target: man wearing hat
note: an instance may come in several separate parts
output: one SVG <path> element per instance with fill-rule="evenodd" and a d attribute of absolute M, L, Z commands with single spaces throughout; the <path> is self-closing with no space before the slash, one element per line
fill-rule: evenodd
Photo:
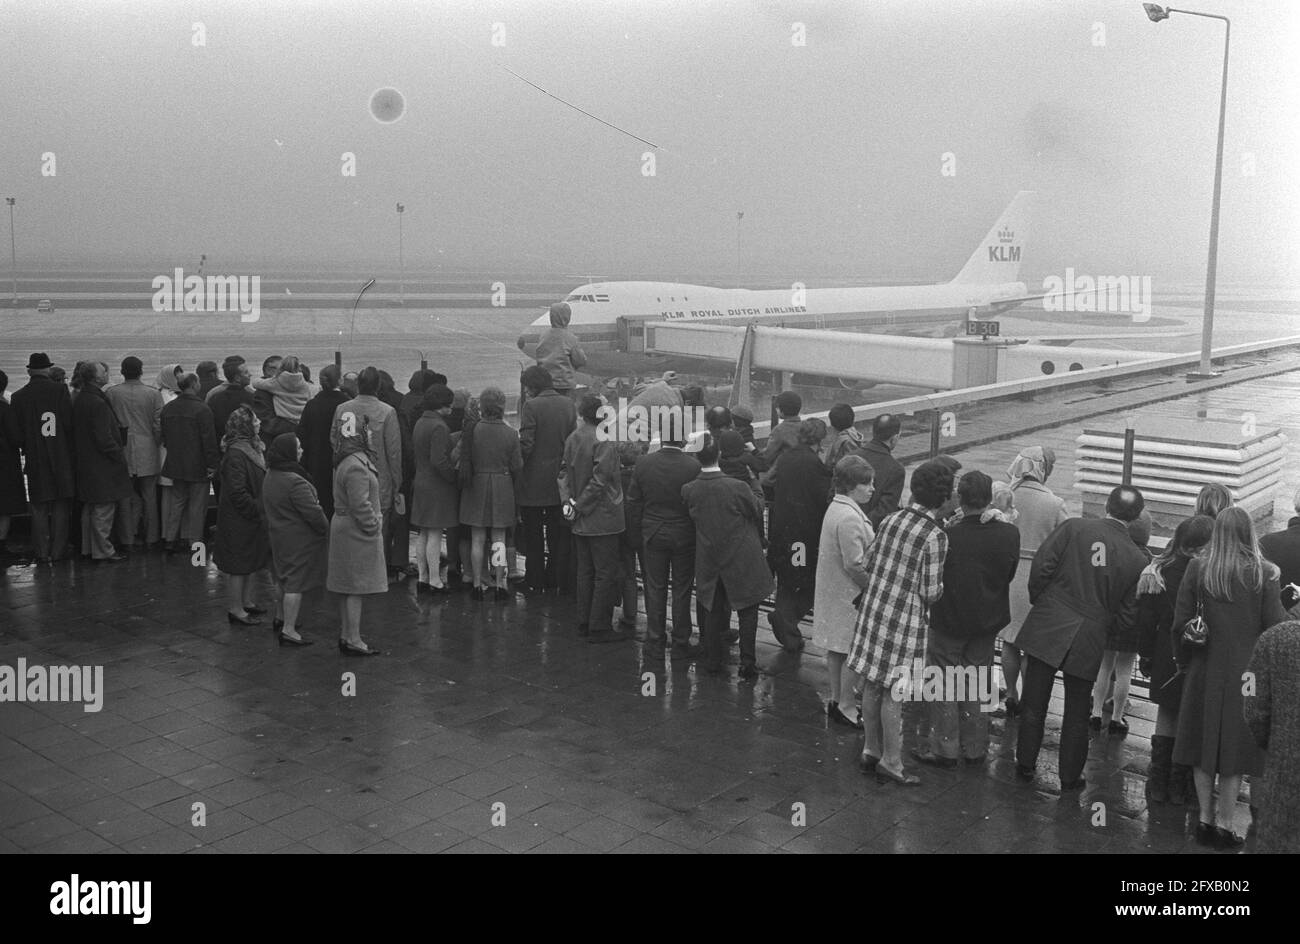
<path fill-rule="evenodd" d="M 108 388 L 105 394 L 119 420 L 127 428 L 126 459 L 133 492 L 122 501 L 117 511 L 118 540 L 125 547 L 157 544 L 160 538 L 160 520 L 157 491 L 158 477 L 161 466 L 160 458 L 162 397 L 160 391 L 141 382 L 143 366 L 139 357 L 129 356 L 122 361 L 120 368 L 123 382 Z M 143 530 L 136 530 L 143 523 Z"/>
<path fill-rule="evenodd" d="M 82 550 L 100 563 L 120 562 L 127 558 L 112 544 L 111 535 L 118 503 L 129 496 L 132 491 L 125 450 L 122 441 L 120 423 L 104 393 L 108 378 L 107 366 L 97 361 L 86 361 L 79 368 L 80 391 L 73 403 L 72 414 L 73 439 L 76 468 L 77 497 L 83 504 Z"/>
<path fill-rule="evenodd" d="M 33 556 L 41 563 L 64 559 L 67 541 L 70 505 L 75 493 L 75 479 L 72 452 L 71 398 L 66 386 L 51 379 L 50 370 L 54 366 L 46 353 L 33 353 L 26 368 L 30 379 L 27 385 L 12 395 L 11 402 L 18 422 L 25 462 L 32 521 Z"/>

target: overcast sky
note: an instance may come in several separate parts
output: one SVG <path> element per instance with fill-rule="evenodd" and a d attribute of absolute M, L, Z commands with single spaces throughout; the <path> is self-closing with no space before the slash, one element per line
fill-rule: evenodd
<path fill-rule="evenodd" d="M 1201 278 L 1207 242 L 1223 31 L 1219 21 L 1180 15 L 1152 25 L 1136 0 L 689 2 L 539 0 L 427 3 L 368 0 L 127 3 L 9 0 L 0 5 L 0 195 L 17 197 L 19 267 L 118 260 L 164 271 L 208 255 L 212 269 L 255 271 L 298 262 L 347 267 L 396 259 L 398 201 L 403 202 L 407 268 L 468 265 L 479 269 L 672 278 L 690 273 L 735 271 L 738 209 L 743 271 L 759 279 L 861 275 L 942 280 L 952 276 L 1017 189 L 1040 192 L 1025 274 L 1038 277 L 1065 267 L 1176 280 Z M 1300 5 L 1292 0 L 1194 0 L 1200 9 L 1233 17 L 1220 250 L 1220 280 L 1300 284 L 1300 188 L 1294 170 L 1300 147 Z M 407 105 L 401 121 L 382 125 L 369 114 L 370 94 L 387 85 L 402 91 Z M 506 69 L 657 146 L 649 147 L 541 94 Z M 56 155 L 57 177 L 40 174 L 45 152 Z M 356 176 L 341 174 L 343 152 L 356 154 Z M 956 176 L 941 175 L 944 152 L 955 155 Z M 655 153 L 655 177 L 642 174 L 645 151 Z M 805 25 L 806 46 L 792 44 L 796 22 Z M 194 46 L 194 23 L 203 23 L 206 45 Z"/>

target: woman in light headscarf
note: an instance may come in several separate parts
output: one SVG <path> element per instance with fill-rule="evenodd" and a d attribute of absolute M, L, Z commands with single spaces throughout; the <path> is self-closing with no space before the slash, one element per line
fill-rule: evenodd
<path fill-rule="evenodd" d="M 259 437 L 260 423 L 250 407 L 242 404 L 229 417 L 221 446 L 223 454 L 219 473 L 222 485 L 217 514 L 217 533 L 213 556 L 220 572 L 227 576 L 228 622 L 244 626 L 259 625 L 256 617 L 267 612 L 253 602 L 255 582 L 248 579 L 267 568 L 270 562 L 270 548 L 262 497 L 266 465 L 263 446 Z"/>
<path fill-rule="evenodd" d="M 388 582 L 382 534 L 382 517 L 378 479 L 367 416 L 349 432 L 345 421 L 334 460 L 334 514 L 330 523 L 329 556 L 326 589 L 340 595 L 341 635 L 338 648 L 343 655 L 359 657 L 377 655 L 379 651 L 363 642 L 360 633 L 363 596 L 387 592 Z"/>
<path fill-rule="evenodd" d="M 1031 560 L 1046 537 L 1068 518 L 1063 500 L 1057 497 L 1045 484 L 1054 466 L 1056 453 L 1048 447 L 1032 446 L 1021 450 L 1007 470 L 1013 506 L 1018 512 L 1016 524 L 1021 534 L 1021 560 Z M 1023 566 L 1018 569 L 1010 594 L 1011 620 L 1002 637 L 1002 668 L 1006 686 L 1006 713 L 1009 718 L 1018 715 L 1019 701 L 1017 690 L 1021 663 L 1021 652 L 1013 643 L 1029 610 L 1027 585 L 1031 567 Z"/>

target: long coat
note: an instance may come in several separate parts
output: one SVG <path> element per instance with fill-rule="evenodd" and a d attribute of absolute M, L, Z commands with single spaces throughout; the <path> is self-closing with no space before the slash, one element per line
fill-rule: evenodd
<path fill-rule="evenodd" d="M 1165 585 L 1164 591 L 1140 594 L 1137 618 L 1138 650 L 1140 657 L 1151 659 L 1150 697 L 1157 705 L 1177 711 L 1181 706 L 1184 676 L 1178 672 L 1173 655 L 1172 633 L 1175 607 L 1180 587 L 1190 562 L 1188 558 L 1177 556 L 1160 573 Z"/>
<path fill-rule="evenodd" d="M 1136 584 L 1148 560 L 1131 539 L 1123 523 L 1115 519 L 1072 518 L 1052 532 L 1036 553 L 1030 572 L 1029 593 L 1032 608 L 1014 641 L 1022 650 L 1073 677 L 1096 681 L 1112 618 L 1133 626 L 1137 609 Z"/>
<path fill-rule="evenodd" d="M 1259 590 L 1236 581 L 1229 600 L 1217 599 L 1201 587 L 1204 562 L 1198 558 L 1190 563 L 1179 590 L 1173 625 L 1177 633 L 1195 613 L 1198 593 L 1208 627 L 1207 645 L 1198 653 L 1181 647 L 1175 638 L 1175 656 L 1186 669 L 1173 761 L 1220 774 L 1261 774 L 1264 761 L 1243 717 L 1243 679 L 1254 645 L 1263 631 L 1284 620 L 1276 575 L 1268 575 Z"/>
<path fill-rule="evenodd" d="M 694 480 L 682 486 L 682 496 L 695 527 L 696 540 L 695 575 L 697 600 L 708 610 L 712 610 L 717 582 L 722 581 L 731 610 L 739 610 L 759 604 L 772 593 L 773 583 L 770 571 L 766 564 L 758 530 L 763 511 L 761 499 L 745 484 L 718 471 L 702 471 Z"/>
<path fill-rule="evenodd" d="M 813 639 L 815 644 L 828 651 L 847 653 L 851 644 L 857 612 L 852 602 L 868 583 L 866 564 L 868 550 L 874 538 L 874 532 L 859 505 L 846 495 L 836 495 L 826 510 L 822 523 L 816 569 L 816 590 L 813 612 Z"/>
<path fill-rule="evenodd" d="M 1259 537 L 1260 552 L 1280 569 L 1279 585 L 1284 588 L 1289 584 L 1300 584 L 1300 517 L 1293 517 L 1289 520 L 1287 529 Z M 1295 592 L 1282 590 L 1282 601 L 1284 608 L 1296 607 L 1297 599 Z"/>
<path fill-rule="evenodd" d="M 1052 532 L 1069 518 L 1064 502 L 1044 485 L 1032 479 L 1024 479 L 1012 489 L 1014 506 L 1018 513 L 1016 525 L 1020 532 L 1022 561 L 1032 561 L 1040 546 Z M 1003 635 L 1004 643 L 1014 643 L 1020 628 L 1029 612 L 1027 587 L 1031 569 L 1028 563 L 1020 567 L 1014 580 L 1011 598 L 1010 623 Z"/>
<path fill-rule="evenodd" d="M 948 547 L 943 576 L 944 593 L 931 609 L 931 627 L 939 635 L 966 640 L 994 636 L 1007 625 L 1010 619 L 1009 587 L 1019 567 L 1021 540 L 1017 526 L 995 519 L 983 522 L 978 515 L 968 515 L 947 529 Z"/>
<path fill-rule="evenodd" d="M 265 470 L 250 454 L 252 447 L 245 443 L 237 442 L 227 447 L 220 468 L 221 487 L 217 515 L 217 531 L 213 558 L 221 572 L 233 575 L 248 575 L 266 568 L 270 562 L 270 547 L 262 498 Z"/>
<path fill-rule="evenodd" d="M 873 468 L 874 492 L 866 507 L 867 517 L 877 531 L 884 518 L 900 509 L 905 483 L 905 469 L 893 456 L 891 450 L 882 443 L 872 440 L 863 445 L 859 453 Z"/>
<path fill-rule="evenodd" d="M 37 374 L 22 388 L 13 394 L 11 404 L 15 412 L 26 461 L 25 470 L 30 501 L 37 503 L 73 498 L 77 494 L 73 450 L 72 405 L 66 385 Z"/>
<path fill-rule="evenodd" d="M 415 471 L 410 519 L 411 525 L 418 528 L 453 528 L 459 524 L 460 498 L 456 467 L 452 457 L 453 449 L 450 430 L 443 416 L 435 411 L 424 411 L 414 425 L 413 440 Z"/>
<path fill-rule="evenodd" d="M 470 459 L 473 477 L 469 487 L 460 493 L 460 523 L 476 527 L 506 528 L 513 527 L 516 521 L 515 484 L 523 467 L 518 433 L 499 419 L 482 419 L 475 425 L 471 438 Z"/>
<path fill-rule="evenodd" d="M 557 482 L 566 439 L 576 427 L 576 409 L 572 399 L 553 390 L 545 390 L 539 396 L 526 400 L 521 408 L 519 436 L 523 464 L 517 492 L 518 504 L 527 507 L 557 506 L 561 503 Z"/>
<path fill-rule="evenodd" d="M 943 573 L 947 547 L 947 535 L 921 506 L 914 504 L 883 519 L 867 557 L 868 585 L 859 607 L 847 663 L 850 669 L 874 684 L 888 684 L 898 679 L 897 673 L 904 670 L 910 679 L 916 660 L 923 659 L 929 620 L 929 608 L 943 593 Z"/>
<path fill-rule="evenodd" d="M 184 393 L 160 409 L 160 423 L 162 440 L 166 447 L 166 453 L 162 468 L 163 474 L 174 481 L 187 482 L 202 482 L 208 478 L 210 470 L 215 470 L 220 462 L 220 452 L 217 439 L 214 435 L 214 424 L 211 409 L 194 394 Z"/>
<path fill-rule="evenodd" d="M 334 474 L 333 453 L 330 436 L 333 419 L 337 407 L 350 399 L 346 392 L 338 390 L 322 390 L 305 405 L 298 428 L 298 436 L 303 448 L 302 465 L 308 471 L 316 490 L 323 511 L 327 517 L 333 514 L 333 478 Z"/>
<path fill-rule="evenodd" d="M 329 530 L 328 522 L 319 504 L 316 491 L 308 480 L 296 472 L 271 469 L 266 474 L 263 484 L 262 501 L 275 571 L 284 591 L 290 593 L 302 593 L 323 585 L 325 578 L 326 537 Z"/>
<path fill-rule="evenodd" d="M 616 443 L 599 439 L 596 426 L 583 422 L 566 440 L 559 478 L 557 483 L 562 502 L 571 498 L 575 501 L 577 516 L 572 525 L 572 534 L 581 537 L 623 534 L 626 529 L 619 449 Z"/>
<path fill-rule="evenodd" d="M 816 453 L 807 445 L 797 445 L 781 453 L 769 475 L 774 497 L 770 518 L 768 558 L 773 562 L 778 582 L 784 588 L 810 591 L 814 588 L 823 517 L 830 500 L 832 475 Z M 803 547 L 802 561 L 798 560 L 797 544 Z"/>
<path fill-rule="evenodd" d="M 1255 696 L 1245 698 L 1244 716 L 1259 748 L 1267 752 L 1262 781 L 1252 782 L 1252 798 L 1258 807 L 1256 853 L 1300 853 L 1300 623 L 1291 621 L 1266 630 L 1256 642 L 1248 668 L 1255 678 Z"/>
<path fill-rule="evenodd" d="M 335 470 L 333 487 L 335 511 L 330 523 L 329 564 L 326 586 L 329 591 L 349 595 L 385 593 L 388 586 L 382 535 L 382 512 L 378 471 L 374 463 L 361 453 L 352 453 L 342 459 Z"/>
<path fill-rule="evenodd" d="M 0 516 L 18 515 L 27 512 L 26 496 L 20 458 L 22 435 L 18 425 L 17 411 L 0 395 Z"/>
<path fill-rule="evenodd" d="M 131 379 L 106 389 L 105 394 L 122 424 L 127 427 L 126 454 L 129 474 L 144 477 L 158 475 L 161 467 L 160 457 L 162 396 L 156 388 L 147 385 L 138 379 Z"/>
<path fill-rule="evenodd" d="M 88 383 L 75 400 L 72 410 L 78 500 L 88 504 L 110 503 L 131 495 L 132 489 L 119 421 L 101 388 Z"/>

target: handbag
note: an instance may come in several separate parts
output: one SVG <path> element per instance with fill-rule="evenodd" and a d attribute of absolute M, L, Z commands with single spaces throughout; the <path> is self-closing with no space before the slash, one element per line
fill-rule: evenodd
<path fill-rule="evenodd" d="M 1180 642 L 1184 648 L 1194 650 L 1204 650 L 1206 646 L 1208 637 L 1208 624 L 1203 616 L 1203 608 L 1200 590 L 1198 587 L 1196 613 L 1192 618 L 1186 621 L 1183 627 Z"/>

